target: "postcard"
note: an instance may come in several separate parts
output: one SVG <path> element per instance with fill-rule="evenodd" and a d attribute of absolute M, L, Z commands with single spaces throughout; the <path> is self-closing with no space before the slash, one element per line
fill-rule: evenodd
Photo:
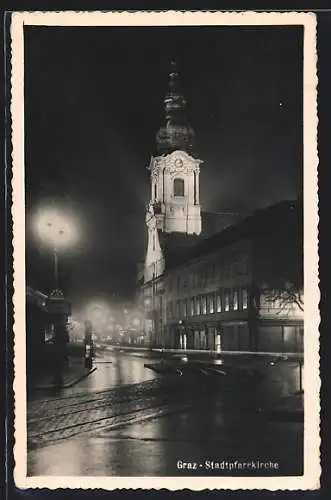
<path fill-rule="evenodd" d="M 115 12 L 12 12 L 11 23 L 11 81 L 14 305 L 15 481 L 18 488 L 147 489 L 318 490 L 320 475 L 319 398 L 319 342 L 317 86 L 316 16 L 308 12 Z"/>

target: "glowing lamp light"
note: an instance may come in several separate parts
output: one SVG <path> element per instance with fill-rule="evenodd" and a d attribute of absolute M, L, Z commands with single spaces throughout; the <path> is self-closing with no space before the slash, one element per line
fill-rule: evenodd
<path fill-rule="evenodd" d="M 76 220 L 67 213 L 62 211 L 58 208 L 53 206 L 39 206 L 32 219 L 32 229 L 35 237 L 51 248 L 54 260 L 54 290 L 59 290 L 58 275 L 58 255 L 60 251 L 66 248 L 71 247 L 75 244 L 78 238 L 78 229 Z"/>
<path fill-rule="evenodd" d="M 78 230 L 77 225 L 73 219 L 60 211 L 60 210 L 53 208 L 40 208 L 34 219 L 34 230 L 38 238 L 45 243 L 57 250 L 59 250 L 74 245 L 78 238 Z"/>

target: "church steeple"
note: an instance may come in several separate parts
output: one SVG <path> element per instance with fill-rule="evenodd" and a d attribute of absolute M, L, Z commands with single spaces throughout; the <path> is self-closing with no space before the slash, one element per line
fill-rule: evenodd
<path fill-rule="evenodd" d="M 202 161 L 192 155 L 192 151 L 194 135 L 193 131 L 186 121 L 186 102 L 181 87 L 180 76 L 176 64 L 172 62 L 169 77 L 169 84 L 168 91 L 164 99 L 165 123 L 159 130 L 156 137 L 158 153 L 152 157 L 148 168 L 151 174 L 151 198 L 147 207 L 146 218 L 146 223 L 148 231 L 148 241 L 145 264 L 145 280 L 148 281 L 164 273 L 166 262 L 165 258 L 166 252 L 164 245 L 170 238 L 170 232 L 181 236 L 186 235 L 194 235 L 194 238 L 201 234 L 201 214 L 199 196 L 199 181 L 200 165 Z"/>
<path fill-rule="evenodd" d="M 188 125 L 186 117 L 186 105 L 187 103 L 182 91 L 180 74 L 176 62 L 172 62 L 169 75 L 169 80 L 168 91 L 164 99 L 165 119 L 165 124 L 159 130 L 156 135 L 157 151 L 160 154 L 168 154 L 176 150 L 186 151 L 191 154 L 194 141 L 194 130 Z"/>

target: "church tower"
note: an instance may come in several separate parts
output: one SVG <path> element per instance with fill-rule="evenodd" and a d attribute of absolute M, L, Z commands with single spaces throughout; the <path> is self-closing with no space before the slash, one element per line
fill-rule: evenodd
<path fill-rule="evenodd" d="M 162 274 L 165 264 L 161 245 L 160 236 L 166 241 L 168 235 L 175 233 L 190 235 L 201 235 L 201 213 L 199 197 L 199 174 L 201 161 L 193 156 L 194 133 L 186 120 L 186 102 L 181 89 L 180 77 L 176 64 L 171 62 L 171 70 L 169 76 L 169 89 L 164 99 L 165 115 L 165 124 L 158 130 L 156 137 L 157 153 L 152 157 L 148 168 L 151 174 L 151 198 L 147 208 L 146 221 L 148 232 L 148 245 L 145 264 L 145 280 L 147 281 Z"/>

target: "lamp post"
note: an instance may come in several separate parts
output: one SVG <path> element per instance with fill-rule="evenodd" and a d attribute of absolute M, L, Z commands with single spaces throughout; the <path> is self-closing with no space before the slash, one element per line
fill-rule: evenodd
<path fill-rule="evenodd" d="M 44 244 L 50 248 L 52 252 L 54 265 L 54 288 L 49 295 L 47 306 L 48 311 L 51 315 L 54 328 L 54 357 L 53 361 L 54 381 L 55 386 L 59 388 L 63 385 L 63 366 L 67 359 L 67 353 L 66 344 L 67 340 L 66 317 L 69 312 L 69 304 L 64 298 L 63 294 L 59 288 L 58 253 L 68 247 L 73 245 L 77 236 L 77 229 L 73 219 L 69 217 L 63 212 L 53 206 L 48 207 L 41 207 L 35 216 L 34 221 L 34 228 L 38 237 Z"/>
<path fill-rule="evenodd" d="M 63 212 L 53 207 L 44 207 L 46 208 L 41 208 L 35 217 L 35 228 L 38 238 L 52 250 L 54 265 L 54 283 L 55 289 L 59 289 L 59 253 L 69 247 L 72 247 L 77 238 L 77 228 L 74 220 Z"/>

